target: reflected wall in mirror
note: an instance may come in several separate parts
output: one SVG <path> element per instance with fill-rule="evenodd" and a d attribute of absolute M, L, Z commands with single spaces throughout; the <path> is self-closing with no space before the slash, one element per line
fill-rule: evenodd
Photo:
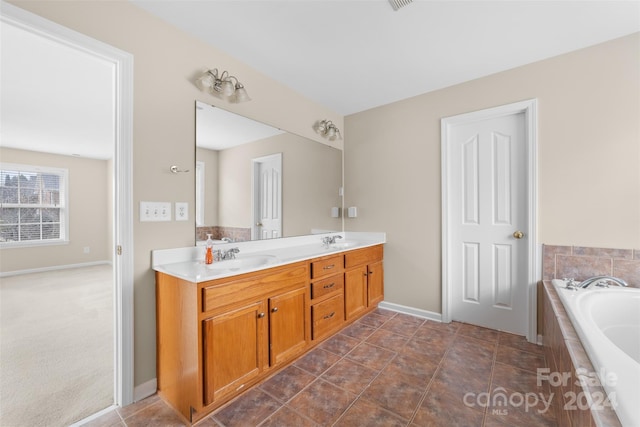
<path fill-rule="evenodd" d="M 332 217 L 332 207 L 341 207 L 343 201 L 338 191 L 342 184 L 342 151 L 338 149 L 289 133 L 201 102 L 196 103 L 196 241 L 206 240 L 208 232 L 216 240 L 228 239 L 238 241 L 305 235 L 320 231 L 342 231 L 342 219 Z"/>

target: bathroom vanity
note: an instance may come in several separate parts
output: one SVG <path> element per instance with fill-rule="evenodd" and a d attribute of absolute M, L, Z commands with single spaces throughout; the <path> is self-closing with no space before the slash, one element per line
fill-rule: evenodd
<path fill-rule="evenodd" d="M 373 237 L 366 233 L 357 233 L 358 240 L 347 238 L 335 245 L 322 245 L 318 236 L 277 240 L 276 247 L 269 247 L 269 241 L 249 242 L 241 250 L 236 260 L 222 261 L 215 267 L 205 266 L 198 258 L 203 248 L 185 248 L 182 254 L 172 257 L 171 250 L 154 252 L 154 267 L 156 273 L 157 323 L 157 364 L 158 394 L 190 422 L 194 423 L 259 381 L 279 370 L 333 334 L 377 307 L 383 296 L 383 234 Z"/>

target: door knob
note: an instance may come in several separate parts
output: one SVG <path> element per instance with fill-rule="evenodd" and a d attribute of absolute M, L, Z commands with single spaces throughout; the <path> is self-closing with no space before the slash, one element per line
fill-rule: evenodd
<path fill-rule="evenodd" d="M 513 233 L 513 237 L 517 239 L 520 239 L 524 237 L 524 233 L 521 231 L 516 231 Z"/>
<path fill-rule="evenodd" d="M 257 226 L 261 227 L 262 226 L 264 225 L 260 222 L 257 222 L 256 225 Z"/>

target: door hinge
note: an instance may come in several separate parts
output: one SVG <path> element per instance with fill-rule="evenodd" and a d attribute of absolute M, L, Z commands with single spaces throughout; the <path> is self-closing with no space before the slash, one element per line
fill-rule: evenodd
<path fill-rule="evenodd" d="M 116 248 L 117 255 L 122 255 L 122 247 L 121 245 L 117 245 L 117 250 Z"/>

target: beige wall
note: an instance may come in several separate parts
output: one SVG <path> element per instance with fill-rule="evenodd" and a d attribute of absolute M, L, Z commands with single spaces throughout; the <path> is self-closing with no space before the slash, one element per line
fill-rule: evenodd
<path fill-rule="evenodd" d="M 440 118 L 533 98 L 539 101 L 538 151 L 539 161 L 539 243 L 566 245 L 640 249 L 640 33 L 550 59 L 345 117 L 345 206 L 359 206 L 359 218 L 345 221 L 345 230 L 386 231 L 388 243 L 385 249 L 385 301 L 437 312 L 441 311 L 441 241 Z"/>
<path fill-rule="evenodd" d="M 69 187 L 69 243 L 60 245 L 10 248 L 0 249 L 0 272 L 5 272 L 34 269 L 63 265 L 111 261 L 110 241 L 111 235 L 110 208 L 111 204 L 108 180 L 108 169 L 109 161 L 74 157 L 6 148 L 0 148 L 0 157 L 3 162 L 68 169 Z M 90 251 L 87 255 L 82 250 L 89 246 Z"/>
<path fill-rule="evenodd" d="M 290 134 L 282 134 L 267 139 L 225 150 L 219 152 L 220 177 L 219 184 L 220 205 L 218 209 L 221 226 L 251 228 L 252 223 L 251 200 L 251 159 L 282 152 L 283 202 L 283 236 L 289 237 L 311 233 L 311 229 L 342 230 L 341 219 L 330 218 L 330 207 L 342 205 L 338 192 L 342 182 L 342 151 Z"/>
<path fill-rule="evenodd" d="M 360 207 L 359 218 L 346 221 L 349 230 L 387 231 L 386 264 L 386 300 L 436 312 L 440 310 L 440 166 L 439 119 L 443 117 L 535 97 L 540 100 L 540 243 L 623 247 L 640 246 L 639 220 L 638 75 L 638 34 L 623 39 L 347 117 L 345 125 L 346 204 Z M 342 118 L 217 50 L 168 25 L 125 1 L 9 1 L 13 4 L 126 51 L 134 54 L 134 168 L 133 199 L 136 212 L 140 201 L 187 201 L 194 207 L 193 174 L 170 174 L 169 166 L 190 167 L 194 164 L 194 100 L 200 100 L 324 143 L 310 128 L 316 120 L 327 118 L 344 130 Z M 194 222 L 140 223 L 136 213 L 134 225 L 135 299 L 135 385 L 155 378 L 155 305 L 154 276 L 150 266 L 150 250 L 193 245 Z M 207 67 L 225 68 L 241 78 L 253 101 L 237 105 L 226 104 L 197 90 L 192 83 L 197 73 Z M 589 205 L 590 209 L 576 212 L 577 207 Z"/>
<path fill-rule="evenodd" d="M 138 222 L 139 201 L 189 202 L 193 213 L 194 197 L 194 174 L 173 174 L 168 171 L 171 165 L 192 169 L 195 161 L 195 116 L 194 101 L 199 100 L 324 143 L 312 129 L 313 124 L 320 119 L 330 119 L 340 128 L 344 127 L 342 117 L 331 111 L 314 103 L 218 50 L 165 23 L 126 1 L 30 1 L 10 0 L 10 3 L 84 34 L 126 51 L 134 55 L 133 179 L 134 227 L 134 328 L 135 344 L 134 384 L 139 385 L 156 377 L 155 316 L 155 278 L 150 266 L 150 252 L 155 249 L 189 246 L 194 244 L 194 222 L 192 213 L 190 221 L 161 223 Z M 228 104 L 198 90 L 193 83 L 198 73 L 213 67 L 230 71 L 241 79 L 251 97 L 251 102 L 240 104 Z"/>

